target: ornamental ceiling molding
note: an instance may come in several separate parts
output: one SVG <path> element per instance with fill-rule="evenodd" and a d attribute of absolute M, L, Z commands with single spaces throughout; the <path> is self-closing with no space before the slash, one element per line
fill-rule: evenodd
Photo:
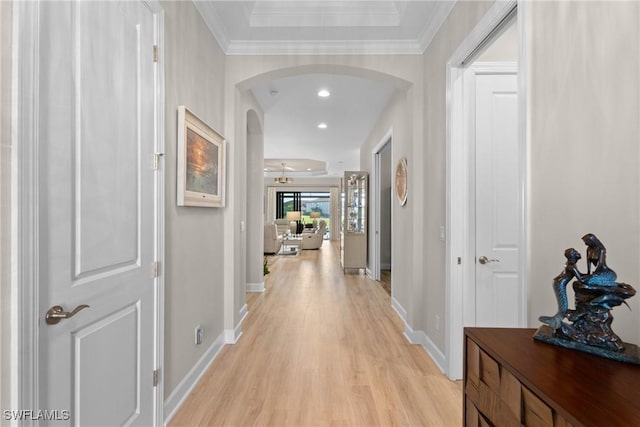
<path fill-rule="evenodd" d="M 228 37 L 229 32 L 227 26 L 232 23 L 225 23 L 216 12 L 213 2 L 195 1 L 194 4 L 217 42 L 226 55 L 310 55 L 389 54 L 423 54 L 455 5 L 456 1 L 434 2 L 429 21 L 420 35 L 415 39 L 360 40 L 356 39 L 346 40 L 298 40 L 294 39 L 262 40 L 235 40 Z M 253 22 L 252 28 L 265 28 L 273 26 L 294 28 L 293 19 L 298 19 L 298 27 L 311 27 L 319 25 L 319 19 L 323 19 L 323 26 L 354 25 L 365 27 L 383 26 L 379 23 L 384 19 L 384 26 L 388 27 L 399 21 L 404 10 L 384 2 L 367 17 L 361 17 L 359 25 L 354 13 L 349 12 L 349 6 L 334 2 L 327 13 L 323 12 L 322 16 L 295 7 L 288 2 L 284 4 L 268 2 L 255 3 L 252 9 L 245 7 L 242 14 L 248 22 Z"/>

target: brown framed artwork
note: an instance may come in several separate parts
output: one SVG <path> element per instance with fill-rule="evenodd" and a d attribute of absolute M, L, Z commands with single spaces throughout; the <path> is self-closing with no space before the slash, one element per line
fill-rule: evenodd
<path fill-rule="evenodd" d="M 396 196 L 400 206 L 404 206 L 406 204 L 408 191 L 407 186 L 407 161 L 406 157 L 402 157 L 399 161 L 396 168 L 395 179 L 395 186 Z"/>
<path fill-rule="evenodd" d="M 177 168 L 177 206 L 221 207 L 225 207 L 225 140 L 223 136 L 208 125 L 184 106 L 178 106 Z"/>

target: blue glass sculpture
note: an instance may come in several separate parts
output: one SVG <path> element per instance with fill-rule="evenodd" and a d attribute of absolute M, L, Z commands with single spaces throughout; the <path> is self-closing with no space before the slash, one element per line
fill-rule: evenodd
<path fill-rule="evenodd" d="M 613 308 L 622 304 L 628 305 L 625 300 L 635 295 L 636 290 L 628 284 L 616 282 L 617 274 L 606 265 L 606 248 L 594 234 L 588 233 L 582 239 L 587 246 L 587 274 L 582 274 L 575 265 L 581 258 L 580 253 L 572 247 L 565 251 L 566 262 L 564 270 L 553 279 L 553 289 L 557 300 L 558 310 L 554 316 L 540 316 L 539 319 L 543 324 L 534 335 L 535 339 L 541 341 L 594 354 L 612 359 L 630 363 L 640 364 L 640 352 L 638 346 L 624 342 L 613 331 L 611 327 L 613 319 L 611 312 Z M 573 287 L 575 298 L 575 309 L 569 309 L 566 287 L 574 278 Z M 594 271 L 590 272 L 593 265 Z"/>

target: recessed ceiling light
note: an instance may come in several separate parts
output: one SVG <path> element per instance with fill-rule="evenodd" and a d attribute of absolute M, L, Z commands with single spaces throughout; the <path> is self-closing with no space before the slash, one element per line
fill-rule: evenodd
<path fill-rule="evenodd" d="M 325 89 L 323 89 L 319 91 L 318 94 L 319 97 L 328 97 L 330 96 L 330 92 L 327 90 Z"/>
<path fill-rule="evenodd" d="M 325 123 L 319 123 L 317 127 L 321 129 L 325 129 L 327 128 L 327 124 Z"/>
<path fill-rule="evenodd" d="M 311 168 L 307 168 L 307 171 L 312 171 L 312 169 Z"/>

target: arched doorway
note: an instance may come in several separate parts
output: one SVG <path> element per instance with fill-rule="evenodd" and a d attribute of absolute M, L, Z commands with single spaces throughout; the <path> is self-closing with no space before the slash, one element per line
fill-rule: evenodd
<path fill-rule="evenodd" d="M 309 64 L 305 65 L 270 70 L 247 79 L 236 84 L 235 88 L 240 95 L 242 103 L 249 102 L 253 98 L 257 98 L 253 92 L 254 88 L 267 86 L 271 83 L 304 75 L 320 75 L 343 76 L 347 78 L 357 78 L 377 82 L 390 88 L 392 93 L 405 92 L 412 87 L 412 83 L 402 78 L 378 71 L 362 67 L 330 64 Z M 254 222 L 259 217 L 266 219 L 259 214 L 263 213 L 260 209 L 250 208 L 248 200 L 246 213 L 248 224 Z M 265 189 L 260 195 L 251 189 L 250 178 L 247 179 L 248 198 L 255 197 L 262 201 L 265 196 Z M 246 166 L 250 167 L 252 146 L 251 135 L 247 135 L 247 159 Z M 250 279 L 247 272 L 247 290 L 255 290 L 255 279 Z M 266 142 L 267 113 L 264 113 L 265 128 L 262 134 L 262 145 L 265 146 Z M 332 231 L 331 236 L 339 237 L 339 221 L 332 221 L 338 228 Z M 371 240 L 375 237 L 374 223 L 369 222 Z M 371 218 L 382 216 L 380 212 L 370 212 Z M 337 186 L 339 186 L 339 177 L 336 176 Z M 272 219 L 267 211 L 267 220 Z M 372 165 L 368 165 L 364 168 L 369 170 Z M 251 232 L 248 232 L 248 239 L 251 239 Z M 393 159 L 394 155 L 390 152 L 389 157 Z M 373 247 L 374 241 L 368 242 Z M 269 207 L 269 199 L 265 203 Z M 247 243 L 248 248 L 253 244 Z M 263 190 L 266 184 L 262 184 Z"/>

